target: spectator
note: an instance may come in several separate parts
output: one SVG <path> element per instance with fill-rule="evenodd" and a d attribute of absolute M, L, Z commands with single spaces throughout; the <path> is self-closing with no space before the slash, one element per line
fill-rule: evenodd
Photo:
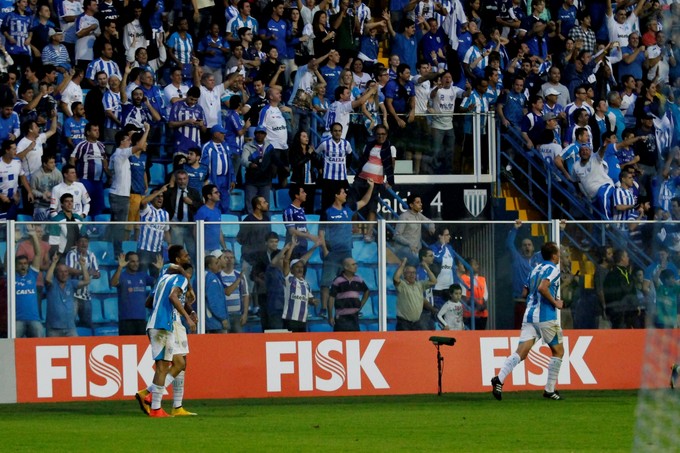
<path fill-rule="evenodd" d="M 201 150 L 198 148 L 189 148 L 185 161 L 180 168 L 188 173 L 189 181 L 188 186 L 201 193 L 202 187 L 207 184 L 208 172 L 208 167 L 204 164 L 201 163 Z"/>
<path fill-rule="evenodd" d="M 316 149 L 316 153 L 320 155 L 319 159 L 323 161 L 323 177 L 321 181 L 321 193 L 322 195 L 321 208 L 323 212 L 332 204 L 337 190 L 341 188 L 348 189 L 347 172 L 348 162 L 351 158 L 353 151 L 351 145 L 347 140 L 343 139 L 343 126 L 337 122 L 331 124 L 331 137 L 323 141 Z"/>
<path fill-rule="evenodd" d="M 213 126 L 221 124 L 220 117 L 220 101 L 229 87 L 233 85 L 236 80 L 234 76 L 227 77 L 225 81 L 221 83 L 216 83 L 215 78 L 212 74 L 207 73 L 201 74 L 198 59 L 193 59 L 193 80 L 194 86 L 199 87 L 201 96 L 197 96 L 198 104 L 203 110 L 206 128 L 212 128 Z"/>
<path fill-rule="evenodd" d="M 402 62 L 397 69 L 397 78 L 388 82 L 383 91 L 385 95 L 385 106 L 388 113 L 388 128 L 392 133 L 392 137 L 396 140 L 401 134 L 400 130 L 405 128 L 407 123 L 412 123 L 415 118 L 415 85 L 410 81 L 411 75 L 410 67 Z M 406 121 L 401 118 L 404 116 L 408 117 Z"/>
<path fill-rule="evenodd" d="M 308 229 L 306 216 L 302 204 L 305 202 L 307 194 L 301 186 L 291 185 L 289 189 L 289 195 L 292 203 L 283 211 L 283 221 L 286 222 L 285 226 L 287 231 L 286 236 L 286 242 L 290 243 L 295 236 L 297 240 L 291 255 L 292 259 L 296 259 L 305 254 L 308 248 L 308 240 L 316 243 L 320 240 L 316 236 L 311 234 Z"/>
<path fill-rule="evenodd" d="M 70 80 L 63 92 L 62 90 L 60 104 L 61 110 L 68 118 L 74 115 L 71 106 L 74 102 L 81 102 L 84 100 L 83 96 L 83 92 L 80 86 L 83 79 L 84 72 L 81 68 L 76 68 L 69 74 Z"/>
<path fill-rule="evenodd" d="M 405 199 L 409 209 L 399 216 L 399 220 L 404 222 L 398 223 L 395 229 L 394 237 L 395 245 L 395 252 L 400 259 L 407 259 L 412 266 L 418 262 L 418 253 L 422 246 L 422 229 L 426 228 L 431 235 L 435 232 L 435 228 L 434 224 L 410 223 L 413 222 L 430 221 L 427 217 L 422 214 L 423 207 L 421 197 L 412 193 Z"/>
<path fill-rule="evenodd" d="M 535 148 L 534 141 L 537 141 L 539 136 L 541 135 L 545 127 L 545 124 L 543 118 L 543 99 L 537 95 L 533 95 L 529 100 L 529 104 L 530 108 L 528 113 L 523 118 L 521 123 L 522 137 L 524 138 L 527 148 L 531 149 Z"/>
<path fill-rule="evenodd" d="M 375 142 L 368 142 L 360 158 L 357 168 L 361 169 L 355 178 L 352 187 L 354 197 L 358 198 L 367 192 L 370 184 L 369 179 L 373 181 L 374 187 L 370 200 L 360 213 L 370 222 L 375 221 L 378 203 L 378 195 L 384 196 L 386 191 L 394 184 L 394 165 L 397 153 L 396 148 L 389 143 L 388 136 L 388 131 L 385 125 L 378 125 L 375 129 Z M 364 240 L 371 243 L 374 239 L 373 228 L 367 225 L 364 234 Z"/>
<path fill-rule="evenodd" d="M 70 109 L 73 113 L 71 117 L 67 117 L 63 127 L 63 137 L 65 142 L 64 151 L 65 149 L 64 157 L 68 158 L 74 150 L 76 145 L 85 140 L 85 127 L 88 122 L 85 118 L 85 108 L 81 102 L 75 102 L 71 105 Z"/>
<path fill-rule="evenodd" d="M 271 189 L 273 169 L 274 162 L 272 161 L 274 153 L 273 147 L 267 139 L 267 129 L 261 126 L 256 128 L 254 140 L 245 144 L 241 158 L 241 164 L 245 169 L 245 198 L 246 208 L 249 214 L 253 213 L 253 204 L 250 202 L 257 197 L 261 197 L 268 201 L 271 197 Z M 294 162 L 296 154 L 291 154 L 291 162 Z M 295 146 L 295 139 L 291 152 L 297 149 Z M 309 147 L 309 154 L 313 153 L 313 148 Z M 293 178 L 294 182 L 296 174 L 294 169 Z M 297 134 L 307 134 L 302 131 Z"/>
<path fill-rule="evenodd" d="M 517 76 L 514 80 L 511 90 L 506 92 L 505 95 L 500 98 L 497 107 L 497 112 L 501 120 L 503 127 L 507 129 L 511 127 L 518 128 L 524 115 L 524 107 L 527 101 L 527 99 L 524 93 L 524 78 Z"/>
<path fill-rule="evenodd" d="M 0 114 L 0 140 L 16 140 L 20 134 L 20 130 L 19 117 L 16 112 L 13 111 L 13 103 L 11 102 L 3 105 Z"/>
<path fill-rule="evenodd" d="M 243 333 L 243 327 L 247 322 L 250 303 L 250 298 L 248 285 L 244 273 L 235 270 L 235 254 L 230 250 L 223 251 L 220 259 L 221 271 L 219 275 L 224 288 L 229 324 L 227 329 L 229 333 Z"/>
<path fill-rule="evenodd" d="M 607 26 L 609 33 L 609 38 L 611 42 L 617 42 L 620 48 L 627 47 L 629 36 L 635 29 L 639 29 L 638 18 L 645 8 L 646 0 L 639 0 L 634 10 L 628 16 L 627 8 L 617 6 L 615 16 L 612 9 L 612 0 L 606 0 L 606 6 Z"/>
<path fill-rule="evenodd" d="M 407 265 L 407 258 L 403 258 L 399 266 L 393 276 L 393 282 L 397 292 L 397 323 L 396 330 L 400 331 L 421 330 L 420 318 L 424 304 L 423 295 L 424 291 L 436 283 L 436 277 L 429 268 L 427 264 L 423 264 L 428 276 L 428 280 L 416 281 L 416 269 L 411 265 Z M 402 280 L 402 274 L 405 278 Z"/>
<path fill-rule="evenodd" d="M 188 32 L 189 28 L 188 18 L 182 17 L 177 19 L 177 31 L 171 34 L 165 44 L 167 48 L 167 52 L 171 65 L 181 68 L 184 81 L 191 79 L 192 75 L 192 60 L 194 51 L 193 38 Z"/>
<path fill-rule="evenodd" d="M 410 68 L 416 68 L 417 58 L 417 48 L 419 39 L 416 35 L 416 25 L 414 21 L 410 19 L 405 19 L 403 22 L 403 33 L 397 34 L 392 25 L 390 18 L 390 14 L 383 15 L 386 19 L 388 31 L 392 39 L 392 53 L 398 56 L 402 64 L 406 65 Z"/>
<path fill-rule="evenodd" d="M 9 220 L 16 220 L 18 207 L 21 201 L 21 193 L 19 189 L 20 184 L 27 193 L 27 199 L 31 204 L 33 201 L 33 195 L 20 161 L 16 157 L 16 146 L 12 140 L 6 140 L 2 142 L 0 150 L 1 157 L 0 160 L 0 219 Z"/>
<path fill-rule="evenodd" d="M 76 169 L 73 165 L 67 164 L 62 167 L 62 176 L 63 182 L 53 187 L 50 205 L 50 217 L 53 217 L 61 211 L 61 195 L 69 193 L 72 197 L 72 211 L 83 218 L 89 215 L 90 207 L 90 197 L 84 185 L 78 181 Z"/>
<path fill-rule="evenodd" d="M 276 49 L 279 55 L 286 55 L 286 35 L 288 23 L 283 19 L 284 9 L 284 5 L 282 0 L 274 0 L 271 4 L 271 17 L 264 28 L 260 32 L 260 37 L 264 42 L 268 42 L 269 46 Z"/>
<path fill-rule="evenodd" d="M 7 51 L 12 57 L 16 65 L 22 68 L 29 64 L 31 57 L 31 51 L 30 44 L 32 36 L 31 25 L 32 19 L 27 10 L 28 0 L 19 0 L 15 2 L 14 11 L 7 14 L 4 18 L 2 26 L 7 43 Z"/>
<path fill-rule="evenodd" d="M 201 163 L 207 166 L 208 170 L 208 180 L 217 187 L 220 193 L 218 209 L 221 213 L 226 214 L 229 212 L 230 202 L 230 192 L 235 186 L 235 176 L 232 162 L 229 156 L 229 149 L 224 143 L 226 130 L 220 125 L 212 126 L 211 132 L 212 134 L 212 140 L 204 145 L 202 152 Z"/>
<path fill-rule="evenodd" d="M 249 28 L 253 34 L 258 34 L 258 21 L 251 16 L 251 4 L 246 0 L 240 0 L 237 4 L 238 14 L 231 18 L 228 22 L 226 28 L 226 40 L 231 43 L 232 42 L 239 42 L 239 30 L 243 28 Z"/>
<path fill-rule="evenodd" d="M 89 249 L 89 238 L 83 235 L 79 237 L 76 243 L 76 247 L 68 251 L 65 255 L 65 261 L 70 277 L 85 280 L 86 270 L 90 278 L 99 279 L 101 275 L 96 257 Z M 77 289 L 73 295 L 76 305 L 76 310 L 78 317 L 78 321 L 77 326 L 93 329 L 92 318 L 92 308 L 91 295 L 88 286 L 86 285 Z"/>
<path fill-rule="evenodd" d="M 41 58 L 44 65 L 53 65 L 62 75 L 70 71 L 72 68 L 71 60 L 66 46 L 62 43 L 64 39 L 64 32 L 50 28 L 48 34 L 49 39 L 46 45 L 41 50 L 42 55 Z M 46 5 L 42 5 L 41 10 L 43 10 Z"/>
<path fill-rule="evenodd" d="M 488 303 L 489 295 L 485 277 L 479 275 L 480 267 L 479 263 L 476 259 L 468 257 L 464 260 L 470 265 L 471 270 L 466 267 L 464 273 L 460 276 L 464 288 L 468 289 L 464 293 L 468 301 L 468 306 L 464 307 L 464 322 L 467 327 L 476 330 L 485 330 L 487 325 L 488 315 Z M 471 325 L 471 320 L 472 314 L 468 307 L 474 307 L 474 326 Z M 468 291 L 472 290 L 472 298 Z"/>
<path fill-rule="evenodd" d="M 131 124 L 140 129 L 147 123 L 161 121 L 161 117 L 158 111 L 154 108 L 149 99 L 145 96 L 142 88 L 138 87 L 132 90 L 131 100 L 130 98 L 127 103 L 122 105 L 122 125 L 125 126 Z"/>
<path fill-rule="evenodd" d="M 432 109 L 435 115 L 431 117 L 432 125 L 430 130 L 432 139 L 432 163 L 429 169 L 450 169 L 452 165 L 453 155 L 450 151 L 456 142 L 453 121 L 453 113 L 455 109 L 456 99 L 469 96 L 469 91 L 470 87 L 466 86 L 467 92 L 453 85 L 452 73 L 447 71 L 443 73 L 430 93 L 429 97 L 432 104 Z M 425 171 L 426 175 L 431 172 Z M 436 22 L 433 18 L 432 22 Z"/>
<path fill-rule="evenodd" d="M 109 58 L 117 64 L 119 69 L 125 67 L 126 63 L 126 51 L 120 36 L 118 29 L 117 21 L 109 19 L 100 20 L 100 25 L 102 32 L 95 40 L 93 47 L 93 54 L 101 56 L 104 52 L 104 48 L 107 43 L 112 46 L 112 53 Z M 102 3 L 102 5 L 106 5 L 106 3 Z"/>
<path fill-rule="evenodd" d="M 656 328 L 671 329 L 678 327 L 678 294 L 680 291 L 676 279 L 671 270 L 666 269 L 659 272 L 655 278 L 656 294 L 656 312 L 654 318 L 654 324 Z"/>
<path fill-rule="evenodd" d="M 103 101 L 105 93 L 108 87 L 109 79 L 106 72 L 100 71 L 93 76 L 96 82 L 96 86 L 89 91 L 85 98 L 85 107 L 87 114 L 88 122 L 104 126 L 106 117 L 105 106 Z"/>
<path fill-rule="evenodd" d="M 174 130 L 174 136 L 175 152 L 180 154 L 184 150 L 190 149 L 194 147 L 201 147 L 201 134 L 205 133 L 207 129 L 205 125 L 205 114 L 202 107 L 198 104 L 201 93 L 200 89 L 194 86 L 187 90 L 185 98 L 173 103 L 170 112 L 168 126 Z M 178 94 L 182 94 L 181 90 L 178 89 Z"/>
<path fill-rule="evenodd" d="M 85 136 L 86 140 L 78 144 L 71 155 L 69 162 L 72 165 L 76 165 L 78 176 L 86 188 L 92 202 L 90 214 L 93 218 L 99 214 L 104 210 L 104 185 L 103 178 L 104 174 L 111 176 L 109 168 L 107 155 L 106 155 L 103 143 L 99 141 L 100 134 L 98 125 L 89 123 L 85 127 Z"/>
<path fill-rule="evenodd" d="M 343 269 L 345 258 L 352 258 L 352 242 L 348 240 L 352 235 L 352 226 L 351 221 L 355 212 L 366 206 L 372 196 L 373 182 L 368 180 L 368 189 L 361 199 L 357 201 L 352 200 L 348 204 L 348 191 L 342 187 L 335 188 L 333 203 L 323 212 L 322 220 L 333 222 L 332 224 L 324 224 L 320 226 L 319 238 L 322 249 L 323 265 L 323 271 L 321 281 L 321 298 L 323 311 L 329 309 L 328 304 L 329 288 L 339 271 Z"/>
<path fill-rule="evenodd" d="M 614 265 L 607 275 L 604 280 L 604 295 L 606 303 L 605 312 L 607 317 L 611 323 L 611 327 L 615 329 L 628 328 L 632 327 L 631 310 L 634 306 L 636 312 L 637 304 L 632 279 L 630 274 L 629 261 L 629 257 L 627 251 L 622 249 L 618 249 L 614 251 L 613 259 Z"/>
<path fill-rule="evenodd" d="M 221 84 L 223 80 L 223 69 L 226 63 L 226 56 L 230 51 L 229 46 L 226 40 L 220 36 L 220 29 L 218 23 L 212 23 L 209 32 L 199 43 L 196 52 L 202 59 L 203 63 L 202 67 L 204 75 L 208 74 L 213 76 L 217 85 Z"/>
<path fill-rule="evenodd" d="M 118 266 L 110 281 L 110 287 L 117 288 L 118 300 L 118 321 L 119 335 L 143 335 L 146 330 L 146 315 L 145 302 L 148 295 L 147 287 L 154 285 L 155 280 L 148 273 L 140 271 L 139 257 L 136 252 L 131 251 L 123 255 L 122 253 L 118 255 Z M 154 264 L 157 268 L 162 267 L 162 258 L 158 258 Z"/>
<path fill-rule="evenodd" d="M 129 215 L 131 188 L 132 180 L 130 158 L 136 150 L 143 152 L 146 150 L 146 143 L 150 127 L 146 123 L 144 132 L 141 136 L 135 135 L 135 143 L 133 144 L 131 136 L 120 130 L 116 135 L 116 150 L 111 157 L 110 162 L 110 167 L 112 171 L 111 186 L 109 194 L 110 207 L 111 211 L 111 220 L 115 222 L 124 222 L 128 220 Z M 125 228 L 113 228 L 113 235 L 114 253 L 119 256 L 122 251 L 122 241 L 125 237 Z"/>
<path fill-rule="evenodd" d="M 16 298 L 16 337 L 21 338 L 25 337 L 32 338 L 44 337 L 44 328 L 41 321 L 41 294 L 42 286 L 38 286 L 41 265 L 43 258 L 43 254 L 38 233 L 35 229 L 30 228 L 28 233 L 33 249 L 33 257 L 30 262 L 26 255 L 17 254 L 15 261 L 16 274 L 15 278 Z"/>
<path fill-rule="evenodd" d="M 548 81 L 541 86 L 541 95 L 547 100 L 548 93 L 550 89 L 554 90 L 557 94 L 557 98 L 556 103 L 564 107 L 570 103 L 571 99 L 568 88 L 564 85 L 560 83 L 561 77 L 561 70 L 556 66 L 550 67 Z"/>
<path fill-rule="evenodd" d="M 377 89 L 376 87 L 369 88 L 359 97 L 352 101 L 350 90 L 346 87 L 340 86 L 335 89 L 335 101 L 329 106 L 328 111 L 325 117 L 325 136 L 332 136 L 332 127 L 335 122 L 341 126 L 341 139 L 345 139 L 350 126 L 350 117 L 354 109 L 363 105 L 373 96 Z M 415 89 L 413 89 L 412 94 L 415 95 Z"/>
<path fill-rule="evenodd" d="M 578 19 L 578 25 L 576 25 L 569 31 L 568 37 L 572 39 L 576 42 L 580 41 L 582 44 L 582 51 L 593 53 L 596 47 L 596 38 L 595 34 L 591 28 L 592 22 L 590 13 L 586 10 L 581 12 L 580 16 Z"/>
<path fill-rule="evenodd" d="M 33 221 L 45 221 L 49 219 L 50 215 L 50 204 L 54 187 L 62 183 L 63 179 L 62 173 L 56 170 L 56 157 L 45 153 L 41 158 L 42 166 L 32 176 L 30 183 L 34 201 Z"/>
<path fill-rule="evenodd" d="M 318 305 L 318 300 L 314 298 L 311 287 L 305 279 L 306 265 L 319 244 L 317 243 L 308 251 L 298 259 L 291 259 L 291 255 L 295 249 L 297 238 L 293 236 L 292 241 L 292 247 L 283 250 L 282 269 L 284 277 L 284 301 L 281 314 L 284 328 L 293 332 L 306 332 L 306 323 L 309 309 L 309 305 Z"/>
<path fill-rule="evenodd" d="M 161 254 L 164 244 L 168 243 L 170 239 L 170 228 L 168 224 L 169 218 L 168 212 L 163 209 L 164 195 L 167 190 L 167 185 L 164 185 L 142 199 L 140 203 L 140 218 L 142 223 L 137 244 L 137 251 L 140 261 L 140 270 L 146 273 L 148 269 L 155 278 L 158 274 L 149 266 L 156 261 Z"/>
<path fill-rule="evenodd" d="M 83 0 L 83 14 L 78 17 L 75 22 L 74 27 L 77 39 L 75 47 L 75 60 L 77 65 L 82 68 L 86 68 L 89 63 L 94 59 L 93 48 L 94 42 L 97 36 L 101 34 L 99 23 L 95 16 L 98 11 L 98 4 L 97 0 Z"/>
<path fill-rule="evenodd" d="M 56 133 L 57 129 L 56 111 L 53 111 L 50 117 L 52 121 L 51 122 L 50 128 L 47 132 L 41 133 L 40 128 L 36 122 L 37 121 L 29 120 L 22 125 L 22 133 L 23 137 L 17 144 L 17 156 L 22 162 L 22 168 L 27 178 L 30 180 L 32 176 L 41 166 L 41 158 L 45 153 L 44 146 L 50 138 Z"/>
<path fill-rule="evenodd" d="M 463 292 L 461 286 L 457 284 L 451 284 L 449 291 L 448 299 L 437 313 L 438 320 L 443 330 L 464 330 L 465 328 L 463 321 L 464 308 L 462 302 L 462 296 Z"/>
<path fill-rule="evenodd" d="M 604 162 L 604 154 L 605 148 L 602 148 L 592 157 L 592 150 L 587 146 L 582 146 L 579 151 L 579 155 L 580 159 L 574 165 L 571 171 L 572 180 L 578 182 L 582 192 L 592 201 L 598 213 L 605 219 L 609 219 L 611 215 L 610 197 L 614 188 L 613 182 L 607 173 Z"/>
<path fill-rule="evenodd" d="M 77 332 L 75 323 L 76 315 L 76 307 L 74 295 L 76 291 L 89 285 L 90 278 L 84 256 L 80 258 L 80 264 L 83 269 L 83 279 L 81 280 L 70 278 L 68 267 L 64 264 L 58 264 L 60 255 L 54 253 L 51 265 L 47 272 L 46 278 L 47 288 L 47 307 L 46 324 L 48 337 L 77 336 Z"/>
<path fill-rule="evenodd" d="M 164 104 L 166 107 L 166 115 L 169 119 L 173 106 L 178 102 L 183 101 L 186 97 L 190 88 L 182 82 L 182 70 L 176 67 L 171 70 L 170 77 L 171 82 L 163 89 L 163 93 L 165 100 Z M 196 98 L 200 97 L 200 90 Z"/>
<path fill-rule="evenodd" d="M 205 256 L 206 279 L 205 283 L 206 325 L 206 333 L 227 333 L 230 327 L 229 319 L 226 308 L 225 299 L 225 288 L 219 275 L 221 271 L 220 259 L 212 255 Z"/>
<path fill-rule="evenodd" d="M 202 194 L 204 203 L 198 210 L 195 215 L 194 220 L 203 220 L 207 222 L 221 222 L 221 212 L 219 206 L 221 193 L 217 186 L 213 184 L 208 184 L 202 187 Z M 220 225 L 216 224 L 204 225 L 205 241 L 205 252 L 210 253 L 216 251 L 226 250 L 226 245 Z"/>
<path fill-rule="evenodd" d="M 164 208 L 168 213 L 170 220 L 174 222 L 194 222 L 196 213 L 202 204 L 201 197 L 201 193 L 189 186 L 189 176 L 187 172 L 183 170 L 178 170 L 175 172 L 174 185 L 170 186 L 164 197 Z M 172 244 L 182 245 L 191 257 L 196 257 L 195 228 L 193 225 L 173 225 L 170 231 Z"/>
<path fill-rule="evenodd" d="M 360 331 L 359 318 L 359 313 L 369 298 L 369 289 L 361 277 L 357 275 L 357 263 L 351 256 L 342 260 L 342 272 L 333 280 L 330 288 L 328 304 L 329 304 L 329 312 L 328 316 L 329 322 L 335 332 L 344 331 Z M 361 293 L 361 299 L 358 297 Z"/>

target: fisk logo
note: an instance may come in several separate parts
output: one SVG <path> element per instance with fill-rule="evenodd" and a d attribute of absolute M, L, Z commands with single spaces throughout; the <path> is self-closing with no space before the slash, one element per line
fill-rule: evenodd
<path fill-rule="evenodd" d="M 570 384 L 572 376 L 571 369 L 583 384 L 598 384 L 590 369 L 584 357 L 593 338 L 592 336 L 579 336 L 571 348 L 569 337 L 563 337 L 564 354 L 558 378 L 558 383 L 564 385 Z M 549 347 L 540 341 L 535 344 L 525 360 L 515 367 L 511 375 L 512 385 L 522 385 L 543 386 L 547 383 L 548 367 L 551 355 Z M 494 338 L 480 338 L 480 345 L 482 376 L 482 382 L 486 385 L 503 365 L 506 357 L 516 350 L 520 338 L 496 337 Z M 526 361 L 532 365 L 527 369 Z"/>
<path fill-rule="evenodd" d="M 138 349 L 136 345 L 127 345 L 99 344 L 91 349 L 88 356 L 85 345 L 57 346 L 36 346 L 37 398 L 53 398 L 55 381 L 70 380 L 71 388 L 71 397 L 89 397 L 108 398 L 118 393 L 122 387 L 123 395 L 134 395 L 138 388 L 138 375 L 146 382 L 151 382 L 154 373 L 150 345 L 143 353 L 141 359 L 138 359 Z"/>
<path fill-rule="evenodd" d="M 299 391 L 316 391 L 333 392 L 345 386 L 350 390 L 362 390 L 362 371 L 374 389 L 389 389 L 389 385 L 375 362 L 385 341 L 381 339 L 370 340 L 362 355 L 360 340 L 348 340 L 344 341 L 329 339 L 320 342 L 313 351 L 312 341 L 292 341 L 266 342 L 267 392 L 282 392 L 282 375 L 297 375 Z M 323 372 L 320 376 L 314 366 Z"/>

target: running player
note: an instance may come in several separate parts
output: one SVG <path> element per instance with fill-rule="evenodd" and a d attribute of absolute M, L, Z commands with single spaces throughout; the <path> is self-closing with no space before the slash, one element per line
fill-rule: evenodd
<path fill-rule="evenodd" d="M 523 290 L 527 305 L 523 319 L 520 336 L 520 341 L 516 351 L 506 359 L 498 375 L 491 379 L 492 393 L 499 402 L 502 398 L 502 389 L 505 379 L 520 362 L 525 359 L 536 341 L 541 338 L 550 348 L 553 356 L 548 367 L 548 377 L 543 396 L 554 401 L 562 399 L 555 388 L 564 352 L 562 341 L 562 330 L 556 309 L 563 309 L 563 302 L 558 298 L 560 271 L 558 265 L 560 257 L 560 250 L 555 242 L 547 242 L 541 248 L 541 252 L 544 262 L 534 267 Z"/>

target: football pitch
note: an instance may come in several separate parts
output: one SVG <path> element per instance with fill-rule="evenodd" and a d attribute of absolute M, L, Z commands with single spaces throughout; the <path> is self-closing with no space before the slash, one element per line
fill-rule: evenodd
<path fill-rule="evenodd" d="M 184 402 L 186 409 L 199 413 L 197 417 L 152 419 L 143 415 L 134 399 L 123 401 L 0 405 L 0 428 L 4 452 L 25 451 L 99 451 L 200 451 L 247 452 L 273 451 L 450 452 L 570 451 L 579 452 L 630 451 L 633 443 L 637 391 L 563 391 L 564 401 L 544 400 L 541 390 L 529 392 L 505 392 L 503 401 L 497 402 L 490 393 L 373 397 L 316 398 L 237 400 L 197 400 Z M 166 396 L 163 401 L 165 409 L 170 409 L 171 397 Z"/>

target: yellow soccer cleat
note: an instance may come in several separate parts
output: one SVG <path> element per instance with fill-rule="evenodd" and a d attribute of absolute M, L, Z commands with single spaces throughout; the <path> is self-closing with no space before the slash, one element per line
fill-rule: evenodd
<path fill-rule="evenodd" d="M 181 405 L 180 407 L 172 409 L 171 414 L 173 416 L 195 416 L 198 414 L 185 410 Z"/>
<path fill-rule="evenodd" d="M 146 389 L 144 389 L 139 391 L 134 395 L 139 404 L 142 411 L 145 415 L 149 415 L 151 411 L 149 398 L 148 397 L 152 394 Z"/>

